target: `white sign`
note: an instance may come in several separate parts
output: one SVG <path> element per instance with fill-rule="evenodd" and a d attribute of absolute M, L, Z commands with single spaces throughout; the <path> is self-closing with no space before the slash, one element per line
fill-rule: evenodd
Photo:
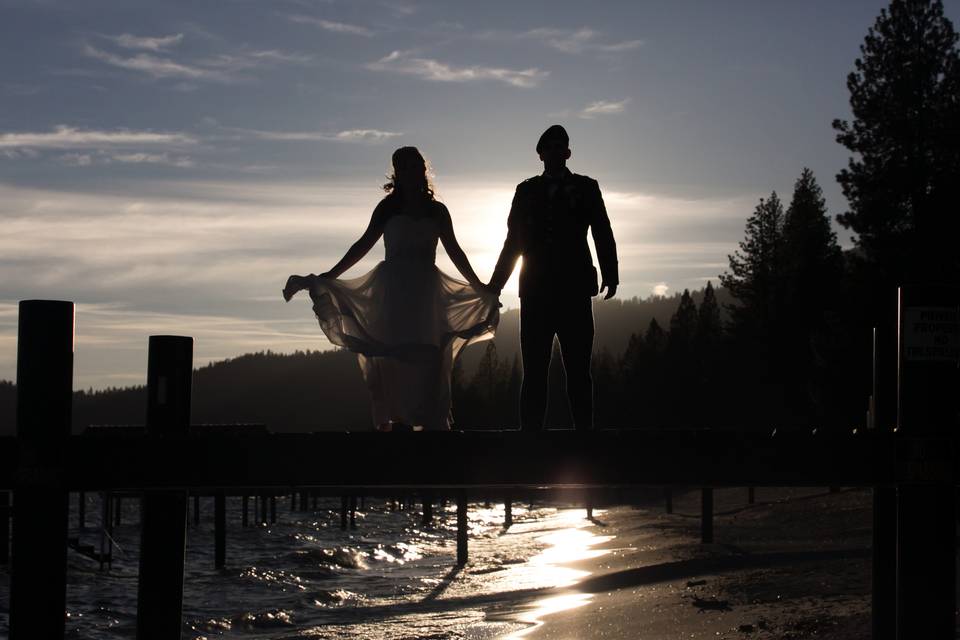
<path fill-rule="evenodd" d="M 960 311 L 955 307 L 906 307 L 903 312 L 902 326 L 903 336 L 903 351 L 905 359 L 909 361 L 925 361 L 960 362 L 960 330 L 958 330 L 958 318 Z"/>

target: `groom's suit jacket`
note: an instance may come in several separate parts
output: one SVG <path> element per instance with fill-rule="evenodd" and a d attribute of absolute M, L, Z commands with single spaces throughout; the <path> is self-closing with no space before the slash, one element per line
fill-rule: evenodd
<path fill-rule="evenodd" d="M 575 174 L 564 168 L 564 172 L 556 178 L 543 175 L 532 177 L 517 186 L 508 220 L 508 234 L 490 282 L 501 287 L 512 271 L 518 257 L 523 256 L 519 286 L 520 297 L 565 293 L 575 295 L 592 296 L 598 293 L 597 275 L 587 241 L 588 226 L 592 233 L 603 280 L 608 285 L 618 285 L 618 266 L 615 241 L 597 181 L 586 176 Z"/>

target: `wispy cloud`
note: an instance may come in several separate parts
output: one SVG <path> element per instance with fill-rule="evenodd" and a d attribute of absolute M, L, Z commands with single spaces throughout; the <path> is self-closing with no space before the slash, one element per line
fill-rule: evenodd
<path fill-rule="evenodd" d="M 189 168 L 194 167 L 196 163 L 190 157 L 178 156 L 172 156 L 167 153 L 149 153 L 137 152 L 139 153 L 115 154 L 110 156 L 110 160 L 122 163 L 135 164 L 155 164 L 172 166 L 182 168 Z"/>
<path fill-rule="evenodd" d="M 643 45 L 643 40 L 637 39 L 609 42 L 599 41 L 600 33 L 592 29 L 584 27 L 576 30 L 551 28 L 540 28 L 532 29 L 522 33 L 522 37 L 530 38 L 541 41 L 547 46 L 566 53 L 576 54 L 588 51 L 610 53 L 628 51 L 638 48 Z"/>
<path fill-rule="evenodd" d="M 432 59 L 411 57 L 405 52 L 395 51 L 377 61 L 366 65 L 371 70 L 392 72 L 417 76 L 432 81 L 447 82 L 497 81 L 517 87 L 528 88 L 536 86 L 550 73 L 533 67 L 520 70 L 476 65 L 468 66 L 455 66 Z"/>
<path fill-rule="evenodd" d="M 271 131 L 235 129 L 239 133 L 263 140 L 280 141 L 315 142 L 331 141 L 348 142 L 377 142 L 404 135 L 400 132 L 395 132 L 376 129 L 358 129 L 344 130 L 337 132 L 309 131 Z"/>
<path fill-rule="evenodd" d="M 151 52 L 131 54 L 124 52 L 113 52 L 84 42 L 82 50 L 85 55 L 117 68 L 144 74 L 154 79 L 172 79 L 191 82 L 209 81 L 223 83 L 232 83 L 250 79 L 243 76 L 241 72 L 284 64 L 303 64 L 312 60 L 312 56 L 281 51 L 276 49 L 250 50 L 242 49 L 214 54 L 206 57 L 187 60 L 174 58 L 173 53 L 163 50 L 182 41 L 182 34 L 160 38 L 139 38 L 126 34 L 119 36 L 102 36 L 124 49 L 144 49 Z"/>
<path fill-rule="evenodd" d="M 60 156 L 57 159 L 64 164 L 70 166 L 84 167 L 93 165 L 93 158 L 91 154 L 83 153 L 68 153 Z"/>
<path fill-rule="evenodd" d="M 122 69 L 144 73 L 154 78 L 175 78 L 195 80 L 210 80 L 222 82 L 230 82 L 233 78 L 223 72 L 182 63 L 170 59 L 142 53 L 129 57 L 114 54 L 86 44 L 83 49 L 85 55 Z"/>
<path fill-rule="evenodd" d="M 635 50 L 645 43 L 640 39 L 616 40 L 612 41 L 605 39 L 602 32 L 586 27 L 575 29 L 565 29 L 546 27 L 540 27 L 521 31 L 495 30 L 488 30 L 477 33 L 473 37 L 483 40 L 519 40 L 534 41 L 551 48 L 569 54 L 580 54 L 589 52 L 611 54 Z"/>
<path fill-rule="evenodd" d="M 168 36 L 156 37 L 141 37 L 125 33 L 120 35 L 103 35 L 103 37 L 113 42 L 118 46 L 128 49 L 139 49 L 157 52 L 178 45 L 183 39 L 183 34 L 180 33 Z"/>
<path fill-rule="evenodd" d="M 368 37 L 375 35 L 371 29 L 362 26 L 333 21 L 323 19 L 299 14 L 287 16 L 290 21 L 301 24 L 307 24 L 318 27 L 329 32 L 340 33 Z"/>
<path fill-rule="evenodd" d="M 57 125 L 52 132 L 30 132 L 0 133 L 0 149 L 60 149 L 129 146 L 144 145 L 186 145 L 196 143 L 196 139 L 184 133 L 141 131 L 123 129 L 111 131 L 78 129 L 65 125 Z"/>
<path fill-rule="evenodd" d="M 301 54 L 288 53 L 276 50 L 255 50 L 228 54 L 221 54 L 199 61 L 202 66 L 222 71 L 237 72 L 283 63 L 304 64 L 312 60 L 312 56 Z"/>
<path fill-rule="evenodd" d="M 616 114 L 622 113 L 625 109 L 626 105 L 630 102 L 630 97 L 619 101 L 613 101 L 601 100 L 592 102 L 578 113 L 578 117 L 585 119 L 591 119 L 598 116 Z"/>

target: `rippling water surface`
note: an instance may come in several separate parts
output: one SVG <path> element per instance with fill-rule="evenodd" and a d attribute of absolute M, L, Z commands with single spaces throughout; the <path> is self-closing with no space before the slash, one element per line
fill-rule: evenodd
<path fill-rule="evenodd" d="M 188 525 L 184 589 L 184 638 L 342 638 L 427 639 L 521 637 L 551 611 L 583 605 L 590 596 L 542 594 L 544 588 L 571 584 L 585 574 L 563 564 L 602 553 L 592 547 L 605 539 L 589 532 L 583 510 L 513 505 L 514 527 L 503 531 L 503 504 L 472 503 L 469 510 L 470 562 L 464 570 L 455 569 L 456 507 L 436 508 L 433 528 L 422 527 L 419 509 L 393 510 L 383 498 L 370 498 L 357 514 L 357 529 L 344 531 L 339 528 L 339 500 L 320 499 L 316 509 L 292 512 L 287 499 L 277 498 L 277 523 L 241 527 L 240 498 L 227 498 L 227 567 L 214 570 L 213 499 L 201 499 L 201 523 Z M 68 638 L 107 640 L 133 637 L 135 627 L 139 533 L 139 501 L 127 499 L 123 504 L 123 524 L 114 529 L 115 548 L 112 569 L 100 571 L 98 563 L 71 550 L 68 554 Z M 98 544 L 96 496 L 88 496 L 88 530 L 70 532 L 85 542 Z M 9 574 L 0 568 L 0 637 L 6 636 Z M 75 512 L 76 495 L 70 501 Z"/>

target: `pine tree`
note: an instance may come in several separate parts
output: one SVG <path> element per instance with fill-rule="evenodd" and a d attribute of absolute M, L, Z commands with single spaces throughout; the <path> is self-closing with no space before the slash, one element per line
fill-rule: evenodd
<path fill-rule="evenodd" d="M 761 199 L 754 212 L 747 220 L 744 240 L 739 243 L 739 250 L 728 256 L 729 272 L 720 275 L 721 283 L 738 302 L 728 307 L 731 317 L 731 327 L 739 336 L 748 336 L 763 343 L 773 334 L 778 320 L 781 295 L 781 241 L 783 222 L 783 208 L 775 190 L 767 200 Z"/>
<path fill-rule="evenodd" d="M 704 295 L 699 307 L 697 315 L 696 334 L 696 350 L 703 358 L 707 351 L 712 351 L 720 341 L 722 336 L 722 328 L 719 307 L 712 284 L 709 280 L 704 291 Z"/>
<path fill-rule="evenodd" d="M 667 334 L 660 326 L 656 319 L 652 317 L 644 336 L 644 343 L 646 350 L 652 354 L 659 354 L 665 352 L 667 341 Z"/>
<path fill-rule="evenodd" d="M 785 216 L 783 232 L 784 310 L 779 352 L 789 365 L 782 368 L 786 396 L 793 416 L 799 419 L 810 419 L 823 413 L 822 400 L 826 386 L 826 371 L 833 368 L 828 361 L 833 357 L 826 347 L 835 341 L 833 336 L 839 329 L 836 319 L 843 268 L 842 254 L 830 224 L 826 204 L 812 171 L 805 168 L 796 182 L 792 199 Z"/>
<path fill-rule="evenodd" d="M 785 298 L 791 306 L 790 317 L 797 318 L 800 314 L 804 323 L 809 322 L 811 318 L 822 317 L 823 311 L 835 303 L 834 297 L 842 274 L 842 254 L 830 222 L 822 191 L 810 169 L 804 168 L 795 185 L 792 199 L 785 215 L 783 227 L 783 267 L 786 290 Z"/>
<path fill-rule="evenodd" d="M 939 0 L 892 0 L 888 10 L 883 8 L 860 48 L 861 54 L 847 79 L 853 121 L 834 120 L 838 141 L 854 154 L 837 177 L 851 210 L 838 216 L 839 222 L 857 234 L 855 241 L 872 263 L 879 267 L 880 277 L 894 284 L 905 276 L 957 280 L 959 252 L 955 251 L 960 164 L 960 61 L 957 46 L 958 37 Z"/>
<path fill-rule="evenodd" d="M 698 322 L 697 309 L 688 289 L 684 289 L 677 309 L 670 320 L 670 332 L 668 342 L 668 350 L 673 358 L 685 357 L 692 352 Z"/>

